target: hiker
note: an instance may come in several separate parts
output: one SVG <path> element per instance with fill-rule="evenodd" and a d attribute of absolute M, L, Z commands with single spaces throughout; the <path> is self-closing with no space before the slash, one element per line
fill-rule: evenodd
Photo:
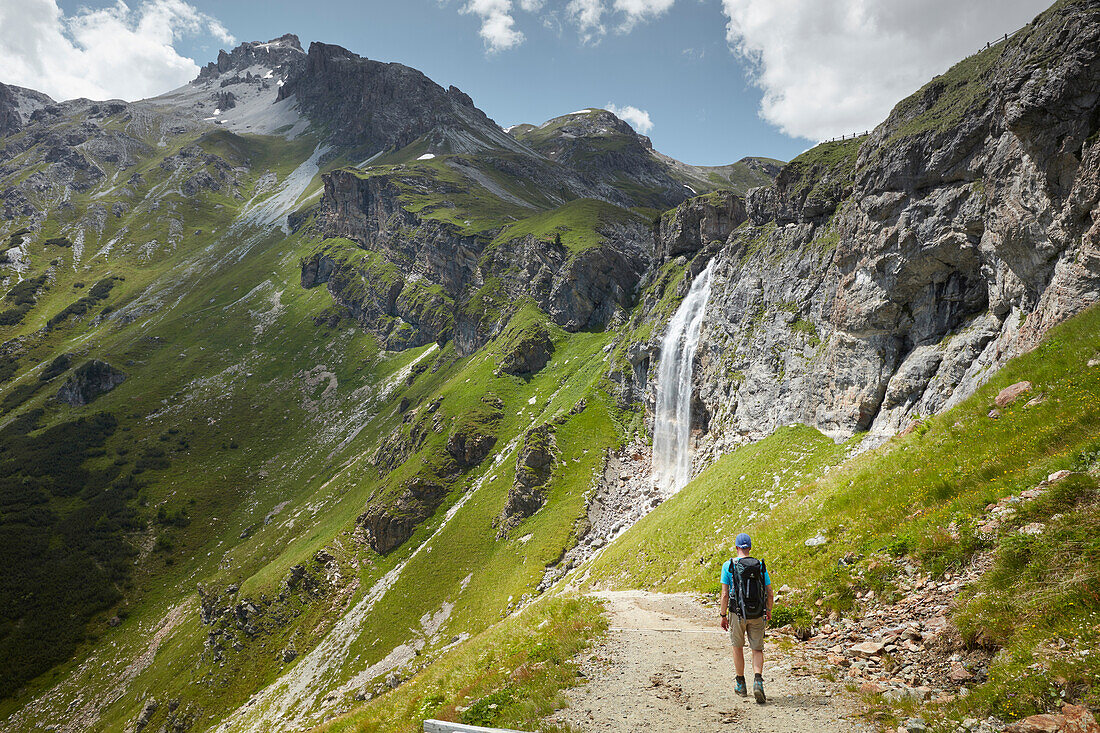
<path fill-rule="evenodd" d="M 764 639 L 766 626 L 771 617 L 774 599 L 771 581 L 764 562 L 750 556 L 752 542 L 749 534 L 741 533 L 736 536 L 735 542 L 737 557 L 724 563 L 721 572 L 720 628 L 728 630 L 733 647 L 736 676 L 735 693 L 747 696 L 744 650 L 746 636 L 752 652 L 752 664 L 754 672 L 754 696 L 757 703 L 762 704 L 767 702 L 763 687 Z"/>

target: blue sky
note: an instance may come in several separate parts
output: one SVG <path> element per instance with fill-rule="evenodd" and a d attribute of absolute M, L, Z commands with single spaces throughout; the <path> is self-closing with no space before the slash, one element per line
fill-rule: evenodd
<path fill-rule="evenodd" d="M 649 131 L 657 150 L 694 164 L 723 164 L 751 154 L 790 159 L 810 145 L 806 140 L 793 139 L 758 119 L 761 93 L 746 77 L 741 59 L 729 50 L 725 40 L 725 21 L 718 2 L 687 2 L 663 22 L 639 24 L 629 33 L 610 31 L 596 44 L 584 44 L 570 25 L 548 28 L 541 22 L 524 23 L 525 44 L 512 50 L 489 53 L 478 33 L 480 22 L 476 15 L 460 13 L 458 1 L 442 6 L 434 0 L 405 0 L 401 2 L 323 2 L 323 12 L 303 12 L 303 2 L 273 2 L 259 15 L 251 3 L 225 3 L 195 0 L 192 4 L 217 17 L 238 40 L 264 40 L 294 31 L 306 47 L 311 39 L 334 43 L 373 59 L 399 62 L 418 69 L 443 86 L 453 84 L 471 95 L 477 105 L 503 126 L 523 122 L 539 123 L 567 112 L 610 103 L 647 110 L 654 127 Z M 197 59 L 216 56 L 217 44 L 208 39 L 189 38 L 183 47 Z"/>
<path fill-rule="evenodd" d="M 752 154 L 789 160 L 817 140 L 874 127 L 897 101 L 989 40 L 1019 28 L 1048 4 L 1043 0 L 683 0 L 339 0 L 244 2 L 229 0 L 130 0 L 126 6 L 105 0 L 0 0 L 0 81 L 32 87 L 57 97 L 138 98 L 157 94 L 184 83 L 223 46 L 295 32 L 306 46 L 312 39 L 335 43 L 370 58 L 413 65 L 444 86 L 456 84 L 501 125 L 534 122 L 592 106 L 636 107 L 649 117 L 623 116 L 652 137 L 656 149 L 690 163 L 718 165 Z"/>

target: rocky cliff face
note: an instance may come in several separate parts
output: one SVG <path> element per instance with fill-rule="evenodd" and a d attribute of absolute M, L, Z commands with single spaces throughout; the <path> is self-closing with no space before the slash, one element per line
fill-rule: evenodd
<path fill-rule="evenodd" d="M 454 338 L 461 355 L 474 352 L 505 325 L 518 304 L 529 298 L 556 323 L 569 331 L 606 326 L 615 314 L 631 308 L 638 282 L 650 262 L 647 228 L 641 219 L 630 218 L 600 226 L 598 245 L 575 253 L 558 240 L 527 235 L 496 242 L 499 227 L 484 233 L 466 234 L 452 224 L 414 214 L 402 197 L 408 187 L 432 185 L 441 197 L 456 194 L 446 183 L 410 175 L 362 175 L 342 169 L 328 175 L 316 225 L 325 236 L 352 239 L 362 251 L 355 257 L 338 257 L 325 245 L 302 263 L 302 283 L 306 288 L 326 283 L 338 306 L 396 349 Z M 380 271 L 372 268 L 368 252 L 378 253 L 386 262 L 398 264 L 404 274 L 388 277 L 383 293 L 378 287 Z M 390 338 L 395 329 L 401 340 Z"/>
<path fill-rule="evenodd" d="M 301 66 L 305 54 L 296 35 L 286 34 L 278 38 L 265 42 L 247 42 L 241 44 L 230 52 L 220 50 L 216 61 L 210 62 L 201 70 L 195 82 L 199 83 L 212 80 L 227 81 L 223 86 L 228 86 L 233 82 L 227 80 L 232 77 L 256 75 L 262 79 L 262 75 L 255 74 L 256 67 L 262 67 L 271 71 L 297 69 Z"/>
<path fill-rule="evenodd" d="M 19 113 L 18 104 L 13 91 L 6 85 L 0 83 L 0 136 L 5 136 L 18 130 L 22 124 L 22 119 Z"/>
<path fill-rule="evenodd" d="M 435 152 L 474 152 L 494 147 L 519 148 L 499 127 L 474 105 L 470 97 L 453 86 L 446 90 L 415 69 L 396 63 L 384 63 L 363 58 L 339 46 L 313 42 L 303 64 L 291 75 L 280 89 L 278 99 L 295 98 L 302 112 L 315 122 L 324 125 L 335 144 L 375 151 L 403 148 L 430 132 Z"/>
<path fill-rule="evenodd" d="M 778 425 L 804 421 L 839 439 L 865 430 L 878 439 L 901 430 L 917 418 L 949 407 L 968 395 L 1005 361 L 1032 346 L 1049 327 L 1093 304 L 1100 295 L 1100 107 L 1100 17 L 1086 3 L 1057 5 L 1003 44 L 967 59 L 898 105 L 887 120 L 865 138 L 821 145 L 788 164 L 771 187 L 750 191 L 741 216 L 740 201 L 714 206 L 693 199 L 661 223 L 656 248 L 663 258 L 717 254 L 715 281 L 697 358 L 698 424 L 710 426 L 701 444 L 716 449 L 767 435 Z M 722 239 L 721 248 L 705 248 L 711 239 Z"/>

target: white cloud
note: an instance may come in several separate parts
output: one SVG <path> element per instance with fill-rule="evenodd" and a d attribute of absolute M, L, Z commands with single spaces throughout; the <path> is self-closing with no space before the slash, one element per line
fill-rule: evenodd
<path fill-rule="evenodd" d="M 629 105 L 621 107 L 609 102 L 605 107 L 605 109 L 631 125 L 638 133 L 647 134 L 653 128 L 653 124 L 647 111 Z"/>
<path fill-rule="evenodd" d="M 614 10 L 625 14 L 625 18 L 620 26 L 621 32 L 630 32 L 637 23 L 657 18 L 667 12 L 676 0 L 614 0 Z"/>
<path fill-rule="evenodd" d="M 723 0 L 723 9 L 728 19 L 727 41 L 753 65 L 752 79 L 764 92 L 760 115 L 789 135 L 817 140 L 871 128 L 883 120 L 896 102 L 920 88 L 927 80 L 1001 35 L 1016 30 L 1048 5 L 1050 0 L 925 0 L 921 2 L 874 2 L 862 0 Z"/>
<path fill-rule="evenodd" d="M 605 10 L 602 0 L 571 0 L 566 7 L 567 14 L 577 27 L 583 43 L 597 43 L 606 31 L 602 21 Z"/>
<path fill-rule="evenodd" d="M 198 73 L 198 64 L 177 53 L 172 44 L 183 35 L 207 34 L 230 46 L 235 41 L 221 23 L 182 0 L 147 0 L 134 10 L 119 0 L 115 5 L 95 10 L 85 9 L 66 17 L 54 0 L 0 0 L 0 73 L 3 81 L 39 90 L 59 99 L 86 97 L 95 99 L 118 98 L 133 100 L 158 94 L 186 83 Z"/>
<path fill-rule="evenodd" d="M 522 44 L 525 39 L 524 34 L 515 28 L 515 21 L 511 14 L 512 10 L 511 0 L 471 0 L 462 8 L 462 12 L 475 14 L 481 17 L 482 25 L 479 33 L 491 53 L 510 49 Z M 521 6 L 525 9 L 532 4 L 530 0 L 521 0 Z"/>

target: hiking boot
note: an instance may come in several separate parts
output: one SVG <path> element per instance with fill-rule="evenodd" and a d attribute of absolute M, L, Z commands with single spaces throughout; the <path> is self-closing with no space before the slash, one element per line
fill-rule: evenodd
<path fill-rule="evenodd" d="M 762 679 L 757 678 L 754 682 L 754 686 L 753 690 L 755 699 L 758 704 L 764 704 L 766 701 Z"/>
<path fill-rule="evenodd" d="M 747 695 L 746 681 L 743 678 L 739 678 L 735 680 L 735 693 L 743 697 Z"/>

